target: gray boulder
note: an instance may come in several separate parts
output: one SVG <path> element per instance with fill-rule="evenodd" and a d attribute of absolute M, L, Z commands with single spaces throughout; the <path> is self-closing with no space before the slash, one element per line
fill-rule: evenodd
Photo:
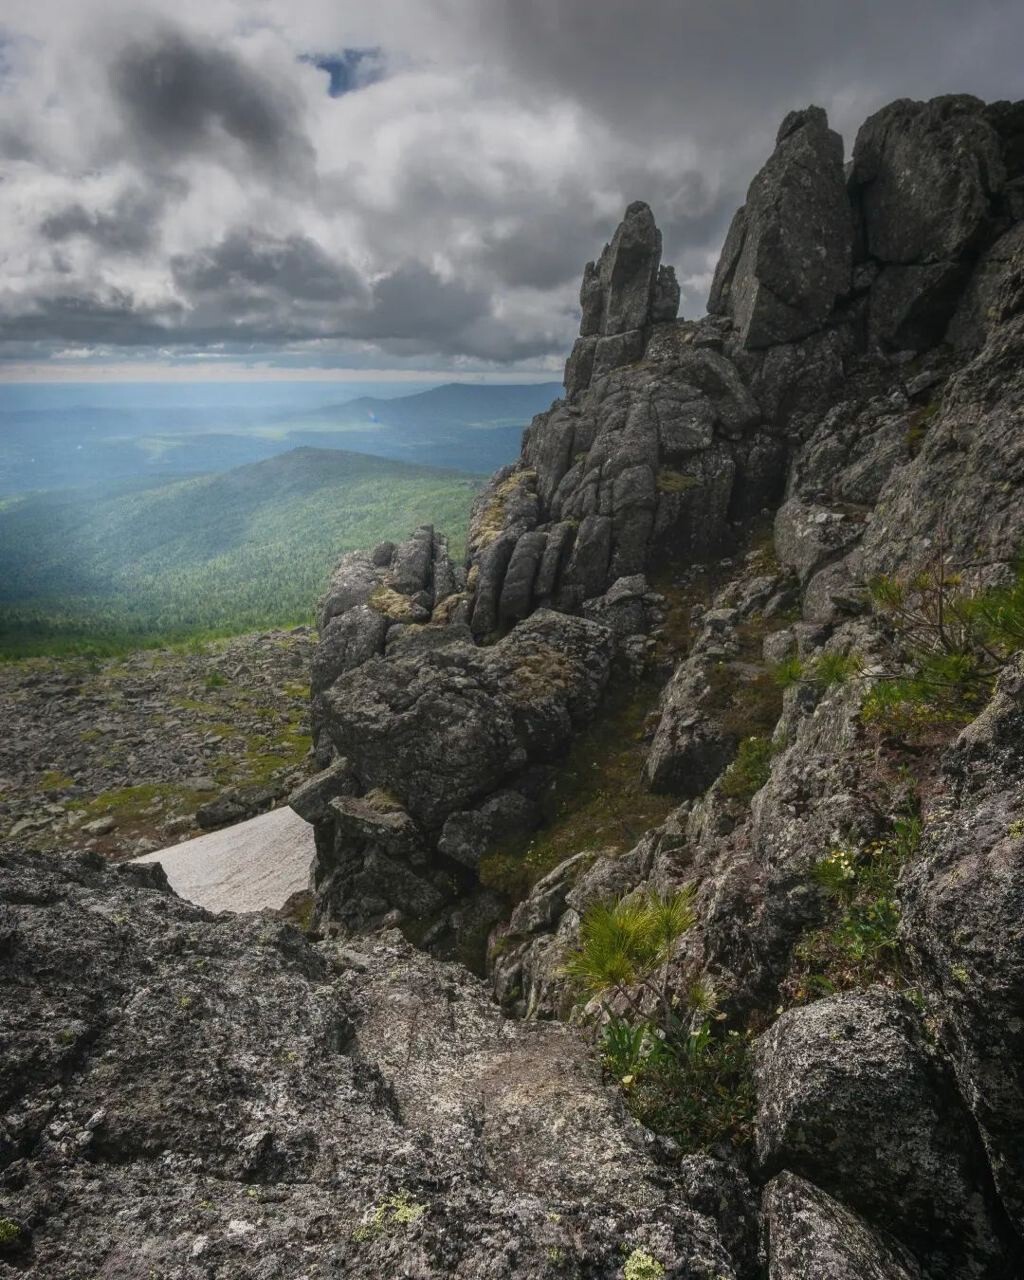
<path fill-rule="evenodd" d="M 981 247 L 990 229 L 992 197 L 1000 190 L 1005 178 L 1002 143 L 979 100 L 962 94 L 919 103 L 902 98 L 871 116 L 859 130 L 853 149 L 852 185 L 858 195 L 863 214 L 867 253 L 884 263 L 905 264 L 947 263 Z"/>
<path fill-rule="evenodd" d="M 1024 778 L 1024 671 L 1019 660 L 1002 674 L 995 697 L 982 715 L 961 734 L 945 758 L 945 779 L 961 803 L 940 811 L 927 825 L 922 856 L 906 871 L 901 888 L 904 906 L 900 932 L 919 978 L 929 992 L 942 1041 L 954 1065 L 961 1091 L 980 1129 L 1000 1198 L 1016 1228 L 1024 1238 L 1024 1151 L 1020 1138 L 1024 1125 L 1024 836 L 1024 807 L 1020 786 Z"/>
<path fill-rule="evenodd" d="M 749 350 L 797 340 L 824 326 L 838 298 L 850 290 L 853 226 L 845 185 L 842 140 L 828 127 L 827 116 L 819 107 L 789 114 L 780 128 L 774 153 L 750 186 L 744 208 L 733 222 L 713 284 L 709 308 L 732 317 L 740 344 Z"/>
<path fill-rule="evenodd" d="M 498 842 L 514 839 L 532 830 L 539 824 L 540 814 L 537 805 L 521 793 L 510 790 L 502 790 L 495 793 L 475 809 L 453 813 L 445 822 L 437 846 L 440 853 L 469 868 L 476 868 L 486 852 Z"/>
<path fill-rule="evenodd" d="M 621 1099 L 603 1085 L 584 1041 L 566 1028 L 508 1022 L 462 965 L 440 965 L 390 933 L 348 944 L 310 943 L 292 925 L 257 914 L 212 916 L 170 894 L 153 871 L 122 873 L 96 859 L 27 855 L 7 850 L 0 863 L 0 1021 L 5 1033 L 0 1065 L 0 1156 L 4 1165 L 2 1269 L 31 1280 L 172 1276 L 187 1280 L 297 1280 L 315 1275 L 350 1280 L 402 1275 L 457 1280 L 547 1280 L 570 1269 L 598 1280 L 621 1280 L 625 1258 L 641 1250 L 680 1280 L 736 1279 L 738 1273 L 710 1218 L 688 1203 L 686 1189 L 654 1158 L 649 1136 L 625 1114 Z"/>
<path fill-rule="evenodd" d="M 457 644 L 407 658 L 375 659 L 340 677 L 317 701 L 317 719 L 364 788 L 383 788 L 399 799 L 419 822 L 437 830 L 451 813 L 471 806 L 533 760 L 549 758 L 567 743 L 575 727 L 585 722 L 596 708 L 608 676 L 613 638 L 604 627 L 547 611 L 539 611 L 490 649 Z"/>
<path fill-rule="evenodd" d="M 809 1179 L 865 1216 L 871 1225 L 888 1230 L 920 1259 L 929 1277 L 1002 1277 L 1011 1264 L 1001 1220 L 987 1197 L 988 1175 L 982 1150 L 950 1074 L 925 1037 L 913 1005 L 881 987 L 868 990 L 836 996 L 784 1013 L 756 1043 L 757 1151 L 763 1169 L 770 1174 L 785 1169 Z"/>
<path fill-rule="evenodd" d="M 769 1280 L 921 1280 L 921 1272 L 914 1258 L 896 1242 L 874 1231 L 862 1218 L 809 1182 L 790 1173 L 782 1173 L 766 1186 L 762 1201 L 764 1252 Z"/>

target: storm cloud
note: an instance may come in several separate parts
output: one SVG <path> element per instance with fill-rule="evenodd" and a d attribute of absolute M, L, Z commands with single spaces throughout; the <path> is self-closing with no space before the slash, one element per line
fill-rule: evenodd
<path fill-rule="evenodd" d="M 893 97 L 968 91 L 989 99 L 1022 96 L 1018 63 L 1024 13 L 1017 1 L 791 0 L 784 5 L 727 0 L 381 0 L 373 6 L 322 0 L 11 0 L 0 33 L 0 153 L 6 158 L 0 190 L 0 360 L 120 359 L 121 353 L 172 361 L 183 352 L 258 354 L 283 365 L 534 370 L 543 377 L 560 366 L 577 324 L 577 282 L 632 198 L 651 202 L 683 286 L 683 313 L 699 314 L 726 226 L 786 111 L 817 101 L 850 145 L 863 117 Z"/>

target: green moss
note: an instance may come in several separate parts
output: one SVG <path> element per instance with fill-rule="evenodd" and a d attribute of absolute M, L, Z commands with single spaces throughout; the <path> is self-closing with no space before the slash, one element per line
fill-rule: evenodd
<path fill-rule="evenodd" d="M 529 469 L 515 472 L 497 486 L 488 504 L 475 518 L 472 525 L 470 551 L 481 551 L 503 533 L 505 526 L 505 515 L 510 499 L 521 489 L 529 490 L 536 484 L 536 472 Z"/>
<path fill-rule="evenodd" d="M 682 493 L 699 487 L 701 482 L 697 477 L 662 466 L 658 471 L 656 479 L 656 489 L 662 493 Z"/>
<path fill-rule="evenodd" d="M 147 816 L 145 812 L 152 806 L 158 806 L 164 811 L 173 810 L 184 811 L 201 802 L 201 793 L 175 784 L 141 784 L 115 789 L 100 794 L 88 801 L 76 802 L 71 807 L 84 811 L 90 818 L 108 816 L 116 817 L 122 822 L 130 822 Z"/>
<path fill-rule="evenodd" d="M 0 1245 L 9 1245 L 20 1239 L 22 1233 L 19 1225 L 14 1221 L 5 1217 L 0 1217 Z"/>
<path fill-rule="evenodd" d="M 388 1232 L 396 1227 L 407 1228 L 419 1222 L 426 1212 L 427 1205 L 413 1201 L 407 1192 L 400 1191 L 371 1210 L 364 1217 L 364 1221 L 353 1233 L 353 1239 L 360 1242 L 373 1239 Z"/>
<path fill-rule="evenodd" d="M 747 804 L 768 780 L 774 748 L 771 739 L 766 737 L 752 736 L 741 740 L 736 756 L 723 776 L 719 788 L 721 796 Z"/>
<path fill-rule="evenodd" d="M 491 851 L 480 863 L 480 881 L 515 900 L 525 895 L 535 882 L 561 862 L 581 852 L 623 852 L 633 847 L 644 831 L 662 822 L 676 803 L 669 797 L 651 795 L 643 784 L 642 773 L 645 757 L 644 728 L 648 715 L 656 706 L 660 690 L 657 681 L 645 680 L 636 685 L 621 687 L 613 692 L 594 721 L 577 736 L 543 803 L 545 823 L 533 837 L 514 840 Z"/>
<path fill-rule="evenodd" d="M 74 785 L 74 779 L 59 770 L 50 770 L 43 774 L 36 785 L 40 791 L 59 791 L 64 790 Z"/>
<path fill-rule="evenodd" d="M 368 602 L 371 608 L 393 621 L 410 623 L 418 620 L 422 615 L 409 597 L 387 586 L 381 586 L 372 593 Z"/>
<path fill-rule="evenodd" d="M 625 1263 L 623 1273 L 624 1280 L 659 1280 L 666 1275 L 666 1267 L 646 1250 L 638 1248 L 632 1251 Z"/>

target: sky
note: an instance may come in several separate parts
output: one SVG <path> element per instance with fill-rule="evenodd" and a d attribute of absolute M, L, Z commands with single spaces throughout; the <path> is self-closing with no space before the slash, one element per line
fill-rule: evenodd
<path fill-rule="evenodd" d="M 825 107 L 849 150 L 863 118 L 892 99 L 966 91 L 987 99 L 1023 97 L 1024 4 L 1014 0 L 372 0 L 5 0 L 0 10 L 0 379 L 291 377 L 459 377 L 538 381 L 558 375 L 578 325 L 578 290 L 583 264 L 598 255 L 631 199 L 650 202 L 682 286 L 682 315 L 700 315 L 726 227 L 787 111 L 813 102 Z"/>

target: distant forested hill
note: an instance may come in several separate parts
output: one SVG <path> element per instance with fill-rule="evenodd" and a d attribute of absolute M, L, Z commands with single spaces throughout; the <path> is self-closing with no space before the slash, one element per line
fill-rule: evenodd
<path fill-rule="evenodd" d="M 523 428 L 563 392 L 560 384 L 449 384 L 406 395 L 369 394 L 346 400 L 338 383 L 280 383 L 262 384 L 0 384 L 0 496 L 124 480 L 165 480 L 232 469 L 304 447 L 339 449 L 474 474 L 487 474 L 518 457 Z M 372 392 L 383 384 L 366 384 Z"/>
<path fill-rule="evenodd" d="M 0 653 L 6 656 L 94 647 L 101 650 L 213 632 L 242 631 L 309 618 L 332 563 L 343 551 L 405 536 L 418 524 L 432 522 L 453 536 L 459 554 L 479 478 L 340 450 L 303 448 L 220 474 L 31 494 L 0 501 Z"/>

